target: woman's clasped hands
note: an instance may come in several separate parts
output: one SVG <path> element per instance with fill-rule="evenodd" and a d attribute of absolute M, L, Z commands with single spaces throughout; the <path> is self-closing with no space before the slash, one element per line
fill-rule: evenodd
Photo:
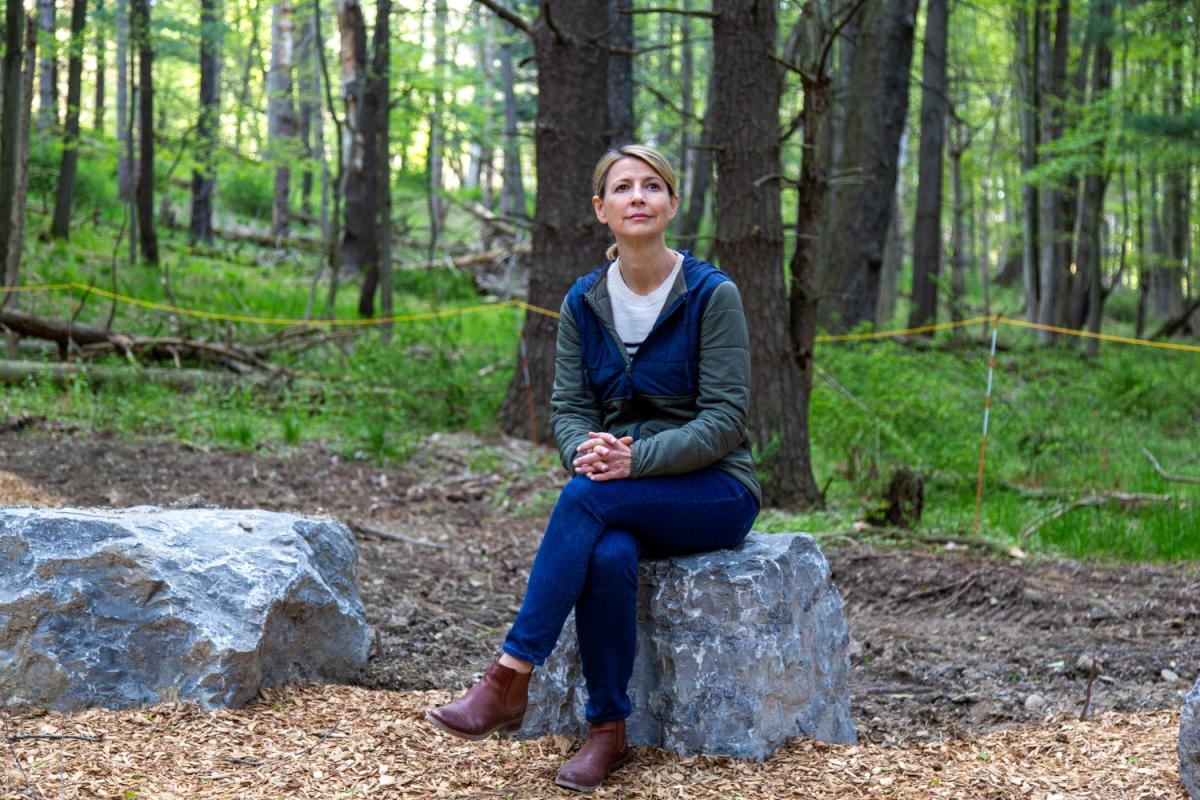
<path fill-rule="evenodd" d="M 631 445 L 634 437 L 626 436 L 618 438 L 607 432 L 589 432 L 589 438 L 578 446 L 576 451 L 582 454 L 573 460 L 575 473 L 597 481 L 610 480 L 629 477 L 632 463 Z"/>

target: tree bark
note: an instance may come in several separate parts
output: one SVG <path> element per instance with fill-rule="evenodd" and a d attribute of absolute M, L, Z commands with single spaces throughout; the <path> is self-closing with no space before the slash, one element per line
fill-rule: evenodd
<path fill-rule="evenodd" d="M 312 193 L 314 182 L 314 166 L 319 156 L 313 144 L 313 113 L 320 113 L 319 97 L 313 85 L 314 74 L 311 69 L 313 48 L 318 45 L 315 40 L 311 11 L 301 15 L 304 20 L 303 29 L 296 46 L 294 64 L 297 88 L 297 124 L 298 144 L 304 160 L 301 175 L 300 201 L 302 213 L 307 216 L 313 216 Z"/>
<path fill-rule="evenodd" d="M 1039 63 L 1037 53 L 1041 40 L 1036 31 L 1034 36 L 1030 36 L 1030 18 L 1023 3 L 1017 3 L 1014 24 L 1016 39 L 1016 50 L 1014 57 L 1019 125 L 1021 170 L 1026 174 L 1035 167 L 1038 139 L 1040 98 L 1031 66 Z M 1022 231 L 1021 272 L 1025 293 L 1025 318 L 1027 322 L 1037 322 L 1039 282 L 1037 257 L 1038 249 L 1038 188 L 1030 181 L 1022 178 Z M 1041 15 L 1035 15 L 1032 20 L 1035 27 L 1041 23 Z"/>
<path fill-rule="evenodd" d="M 500 216 L 505 217 L 513 217 L 524 218 L 527 213 L 522 174 L 517 107 L 514 85 L 515 81 L 512 57 L 512 44 L 507 40 L 500 45 L 498 52 L 502 87 L 504 99 L 504 111 L 505 127 L 503 141 L 502 185 L 500 200 Z"/>
<path fill-rule="evenodd" d="M 427 161 L 428 177 L 428 202 L 430 238 L 428 256 L 432 259 L 440 238 L 444 219 L 443 180 L 443 159 L 445 147 L 445 135 L 443 127 L 445 82 L 447 78 L 446 29 L 447 6 L 445 0 L 435 0 L 433 29 L 434 51 L 434 87 L 432 109 L 429 120 L 429 140 Z"/>
<path fill-rule="evenodd" d="M 62 153 L 56 191 L 56 203 L 50 231 L 51 238 L 68 239 L 71 225 L 71 211 L 77 166 L 80 131 L 80 111 L 82 88 L 82 55 L 87 7 L 87 0 L 73 0 L 69 44 L 67 109 Z"/>
<path fill-rule="evenodd" d="M 5 265 L 5 286 L 18 285 L 18 270 L 9 259 L 10 253 L 22 245 L 18 237 L 14 237 L 14 207 L 16 196 L 20 136 L 19 130 L 21 99 L 24 10 L 22 0 L 7 0 L 5 19 L 5 46 L 2 64 L 3 98 L 0 108 L 0 257 L 0 263 Z M 0 300 L 0 306 L 8 305 L 13 295 L 6 292 Z"/>
<path fill-rule="evenodd" d="M 381 181 L 390 180 L 390 165 L 386 163 L 388 158 L 389 114 L 389 69 L 388 60 L 390 51 L 387 39 L 389 30 L 390 0 L 381 0 L 377 13 L 378 19 L 383 21 L 384 29 L 380 30 L 378 21 L 374 33 L 373 60 L 367 75 L 362 122 L 371 129 L 370 139 L 373 149 L 369 160 L 374 166 L 370 186 L 376 195 L 370 204 L 372 235 L 376 243 L 376 261 L 367 267 L 361 284 L 358 310 L 361 317 L 374 317 L 374 299 L 386 266 L 389 282 L 391 278 L 391 242 L 390 238 L 391 220 L 391 201 L 390 186 L 379 186 Z M 386 228 L 389 237 L 386 243 L 381 237 Z M 385 301 L 390 305 L 390 288 Z"/>
<path fill-rule="evenodd" d="M 378 250 L 371 206 L 375 197 L 372 184 L 373 172 L 374 131 L 365 110 L 366 90 L 367 36 L 360 0 L 339 0 L 336 5 L 341 44 L 342 91 L 344 114 L 341 145 L 343 169 L 343 234 L 341 257 L 343 265 L 357 269 L 369 269 L 375 262 Z"/>
<path fill-rule="evenodd" d="M 608 3 L 581 3 L 570 0 L 544 0 L 532 33 L 538 68 L 538 98 L 535 140 L 538 173 L 553 179 L 538 180 L 529 287 L 530 304 L 557 310 L 573 279 L 601 264 L 610 238 L 608 230 L 597 223 L 591 204 L 593 165 L 608 146 L 608 41 L 595 35 L 608 26 Z M 500 415 L 505 431 L 544 442 L 551 438 L 548 403 L 553 383 L 556 321 L 532 312 L 527 314 L 522 331 L 523 348 L 517 352 L 518 366 L 503 400 Z M 522 369 L 522 351 L 529 371 Z"/>
<path fill-rule="evenodd" d="M 40 75 L 39 108 L 37 127 L 40 132 L 58 124 L 58 87 L 56 27 L 56 0 L 37 0 L 37 4 L 42 43 L 40 65 Z"/>
<path fill-rule="evenodd" d="M 130 84 L 129 13 L 129 0 L 117 0 L 116 11 L 117 81 L 117 169 L 118 191 L 120 199 L 127 202 L 133 198 L 132 166 L 128 154 L 130 148 L 129 105 L 128 92 Z"/>
<path fill-rule="evenodd" d="M 374 126 L 377 132 L 377 145 L 380 151 L 379 170 L 376 182 L 378 196 L 376 206 L 379 253 L 377 265 L 382 315 L 385 319 L 393 314 L 392 277 L 392 201 L 390 175 L 390 30 L 391 0 L 378 0 L 374 48 L 373 79 L 377 82 Z M 391 341 L 392 327 L 391 322 L 383 324 L 382 333 L 385 341 Z"/>
<path fill-rule="evenodd" d="M 965 292 L 967 262 L 965 225 L 966 221 L 965 197 L 962 174 L 962 157 L 971 142 L 971 134 L 964 124 L 956 120 L 951 125 L 952 132 L 951 141 L 948 153 L 951 173 L 952 199 L 951 243 L 951 287 L 950 307 L 951 319 L 956 322 L 964 320 L 963 307 Z M 956 333 L 961 331 L 955 328 Z"/>
<path fill-rule="evenodd" d="M 268 80 L 268 126 L 275 171 L 272 210 L 272 235 L 283 236 L 287 234 L 290 220 L 290 190 L 291 164 L 297 154 L 295 143 L 295 115 L 292 72 L 294 41 L 294 10 L 289 0 L 280 0 L 273 5 L 272 22 L 271 65 Z"/>
<path fill-rule="evenodd" d="M 634 114 L 633 51 L 635 42 L 632 14 L 621 12 L 632 8 L 632 0 L 609 0 L 609 23 L 612 33 L 609 38 L 610 47 L 608 83 L 609 89 L 610 145 L 615 147 L 634 142 Z M 686 119 L 682 124 L 687 125 Z"/>
<path fill-rule="evenodd" d="M 875 318 L 875 328 L 881 330 L 895 317 L 899 281 L 902 273 L 905 242 L 902 209 L 902 199 L 904 195 L 904 168 L 907 158 L 908 138 L 907 133 L 902 137 L 898 161 L 894 203 L 889 223 L 885 244 L 881 274 L 879 297 Z"/>
<path fill-rule="evenodd" d="M 93 112 L 93 132 L 98 136 L 102 136 L 104 132 L 105 109 L 106 103 L 106 72 L 107 40 L 105 34 L 104 25 L 98 22 L 95 26 L 95 34 L 94 41 L 96 61 Z M 96 0 L 95 12 L 98 20 L 103 19 L 104 11 L 104 0 Z"/>
<path fill-rule="evenodd" d="M 941 223 L 943 172 L 943 147 L 947 110 L 947 74 L 946 51 L 948 28 L 948 0 L 929 0 L 927 7 L 923 59 L 922 91 L 916 210 L 913 227 L 913 268 L 912 301 L 908 322 L 910 328 L 937 322 L 938 282 L 941 269 L 943 242 Z"/>
<path fill-rule="evenodd" d="M 780 174 L 780 149 L 778 123 L 781 78 L 774 54 L 777 22 L 775 4 L 758 0 L 714 0 L 712 88 L 713 138 L 717 153 L 717 189 L 716 196 L 717 258 L 738 284 L 751 319 L 750 336 L 752 385 L 748 429 L 761 469 L 765 473 L 764 500 L 768 504 L 813 507 L 821 502 L 812 472 L 808 431 L 808 406 L 811 383 L 811 353 L 798 353 L 792 345 L 791 320 L 783 269 L 784 249 L 779 188 L 775 181 L 761 178 Z"/>
<path fill-rule="evenodd" d="M 220 24 L 217 0 L 201 0 L 199 65 L 200 69 L 199 112 L 197 123 L 197 164 L 193 171 L 190 234 L 193 244 L 199 242 L 211 245 L 213 240 L 213 197 L 216 181 L 216 161 L 218 142 L 219 108 Z"/>
<path fill-rule="evenodd" d="M 12 226 L 7 238 L 9 243 L 4 262 L 5 285 L 19 285 L 23 236 L 26 223 L 26 209 L 28 197 L 29 161 L 29 146 L 32 118 L 32 108 L 36 67 L 36 53 L 39 31 L 36 18 L 31 17 L 25 20 L 25 40 L 20 82 L 20 105 L 18 125 L 18 148 L 15 184 L 15 196 L 12 208 Z M 0 306 L 15 310 L 19 304 L 19 295 L 12 294 L 0 300 Z M 7 341 L 9 357 L 16 357 L 17 336 L 8 336 Z"/>
<path fill-rule="evenodd" d="M 139 159 L 137 174 L 136 198 L 141 257 L 153 265 L 158 263 L 157 240 L 154 219 L 155 138 L 154 127 L 153 53 L 150 24 L 150 0 L 133 0 L 131 23 L 133 38 L 138 50 L 139 83 L 138 87 Z"/>
<path fill-rule="evenodd" d="M 883 246 L 893 201 L 899 145 L 907 113 L 909 75 L 918 0 L 867 3 L 857 38 L 846 124 L 844 171 L 855 180 L 841 187 L 836 197 L 820 317 L 827 329 L 839 331 L 873 320 L 877 305 Z"/>
<path fill-rule="evenodd" d="M 1065 93 L 1065 82 L 1069 44 L 1070 0 L 1059 0 L 1054 28 L 1054 45 L 1052 51 L 1049 46 L 1049 26 L 1043 10 L 1036 12 L 1044 18 L 1038 29 L 1039 43 L 1039 77 L 1042 127 L 1040 143 L 1044 147 L 1062 136 L 1062 103 Z M 1039 193 L 1039 277 L 1038 322 L 1043 325 L 1056 325 L 1060 322 L 1059 315 L 1061 292 L 1065 271 L 1060 259 L 1060 244 L 1058 240 L 1061 218 L 1061 193 L 1057 186 L 1044 186 Z M 1038 332 L 1039 341 L 1044 344 L 1053 343 L 1056 334 L 1043 330 Z"/>

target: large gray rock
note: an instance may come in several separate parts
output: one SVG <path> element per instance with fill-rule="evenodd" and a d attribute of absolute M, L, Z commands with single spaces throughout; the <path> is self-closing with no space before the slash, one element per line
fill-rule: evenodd
<path fill-rule="evenodd" d="M 798 734 L 833 743 L 853 743 L 857 737 L 850 717 L 848 632 L 839 594 L 831 580 L 829 566 L 812 537 L 804 534 L 751 535 L 736 549 L 661 560 L 646 560 L 640 566 L 637 655 L 629 695 L 634 708 L 626 726 L 631 745 L 655 745 L 678 753 L 701 753 L 761 759 Z M 554 653 L 532 680 L 530 702 L 521 736 L 537 736 L 552 732 L 580 735 L 586 730 L 586 689 L 580 669 L 573 614 Z"/>
<path fill-rule="evenodd" d="M 1180 761 L 1180 774 L 1181 782 L 1193 800 L 1200 800 L 1200 679 L 1185 698 L 1181 719 L 1180 730 L 1177 746 L 1177 751 Z"/>
<path fill-rule="evenodd" d="M 356 585 L 356 549 L 350 533 L 336 522 L 261 511 L 171 510 L 141 507 L 124 510 L 0 508 L 0 704 L 27 704 L 65 712 L 93 706 L 120 708 L 178 699 L 212 707 L 235 707 L 253 698 L 261 687 L 296 681 L 351 678 L 365 665 L 370 639 Z"/>

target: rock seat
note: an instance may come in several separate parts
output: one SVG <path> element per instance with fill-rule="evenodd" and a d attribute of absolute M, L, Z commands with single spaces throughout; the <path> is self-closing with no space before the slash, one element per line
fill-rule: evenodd
<path fill-rule="evenodd" d="M 631 745 L 654 745 L 679 753 L 700 753 L 762 759 L 790 738 L 801 734 L 830 743 L 853 743 L 856 739 L 849 704 L 849 637 L 840 597 L 832 581 L 829 566 L 812 537 L 805 534 L 750 534 L 737 549 L 640 563 L 637 654 L 629 691 L 634 710 L 626 725 Z M 584 712 L 586 696 L 572 614 L 553 654 L 532 680 L 529 708 L 520 736 L 538 736 L 553 732 L 581 736 L 587 728 Z"/>
<path fill-rule="evenodd" d="M 96 706 L 123 708 L 180 699 L 207 707 L 235 707 L 252 699 L 261 688 L 291 681 L 351 679 L 365 665 L 370 638 L 356 584 L 357 555 L 352 535 L 338 522 L 270 512 L 199 509 L 170 510 L 142 507 L 121 510 L 0 507 L 0 705 L 24 704 L 65 712 Z"/>
<path fill-rule="evenodd" d="M 1185 699 L 1181 715 L 1180 731 L 1177 746 L 1177 751 L 1180 761 L 1180 776 L 1182 784 L 1193 800 L 1200 800 L 1200 680 L 1198 680 Z"/>

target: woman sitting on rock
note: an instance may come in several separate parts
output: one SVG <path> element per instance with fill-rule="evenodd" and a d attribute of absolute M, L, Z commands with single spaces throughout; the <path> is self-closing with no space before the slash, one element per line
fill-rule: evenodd
<path fill-rule="evenodd" d="M 574 474 L 557 501 L 535 559 L 522 606 L 504 642 L 502 655 L 464 696 L 427 714 L 428 721 L 456 736 L 480 740 L 494 731 L 516 731 L 523 722 L 530 671 L 550 656 L 571 608 L 575 609 L 590 728 L 586 744 L 559 770 L 557 785 L 589 792 L 629 757 L 624 723 L 632 708 L 626 691 L 635 658 L 638 557 L 680 555 L 736 546 L 749 532 L 761 500 L 745 429 L 751 379 L 747 328 L 739 293 L 731 280 L 714 266 L 666 247 L 664 234 L 679 205 L 674 169 L 654 147 L 631 145 L 607 152 L 596 166 L 592 201 L 598 220 L 610 227 L 617 243 L 608 252 L 609 263 L 577 280 L 561 305 L 551 420 L 564 466 Z"/>

